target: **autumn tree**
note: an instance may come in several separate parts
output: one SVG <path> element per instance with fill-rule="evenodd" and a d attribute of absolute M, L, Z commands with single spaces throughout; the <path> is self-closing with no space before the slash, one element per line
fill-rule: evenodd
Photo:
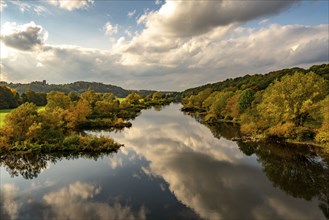
<path fill-rule="evenodd" d="M 319 128 L 318 133 L 316 137 L 316 141 L 329 145 L 329 94 L 321 103 L 321 110 L 323 118 L 322 125 L 320 129 Z"/>
<path fill-rule="evenodd" d="M 30 128 L 33 124 L 34 126 L 34 130 L 37 125 L 39 121 L 38 118 L 37 108 L 35 104 L 31 103 L 25 103 L 13 110 L 12 110 L 10 114 L 8 114 L 6 118 L 5 118 L 3 131 L 4 131 L 6 136 L 10 138 L 10 142 L 22 141 L 28 139 L 28 131 L 32 132 Z"/>
<path fill-rule="evenodd" d="M 279 123 L 292 122 L 297 126 L 302 126 L 311 113 L 316 107 L 316 103 L 325 97 L 328 92 L 327 82 L 321 77 L 312 72 L 305 74 L 297 72 L 291 76 L 289 75 L 283 77 L 280 81 L 276 81 L 264 91 L 262 102 L 258 105 L 258 110 L 261 115 L 263 120 L 266 120 L 269 124 L 270 127 Z"/>
<path fill-rule="evenodd" d="M 71 99 L 66 95 L 62 92 L 51 92 L 47 94 L 47 103 L 46 108 L 50 110 L 52 109 L 59 108 L 64 109 L 68 109 L 71 105 Z"/>

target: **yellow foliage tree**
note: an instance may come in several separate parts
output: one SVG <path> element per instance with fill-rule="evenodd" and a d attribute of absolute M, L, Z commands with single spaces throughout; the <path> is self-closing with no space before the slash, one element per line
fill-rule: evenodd
<path fill-rule="evenodd" d="M 305 120 L 309 117 L 310 113 L 316 109 L 316 103 L 325 97 L 328 91 L 328 86 L 326 80 L 320 76 L 312 72 L 305 74 L 296 72 L 291 76 L 288 75 L 282 78 L 281 81 L 276 81 L 264 91 L 262 102 L 258 105 L 258 110 L 263 120 L 267 122 L 269 126 L 274 126 L 280 123 L 292 122 L 297 126 L 303 126 Z"/>

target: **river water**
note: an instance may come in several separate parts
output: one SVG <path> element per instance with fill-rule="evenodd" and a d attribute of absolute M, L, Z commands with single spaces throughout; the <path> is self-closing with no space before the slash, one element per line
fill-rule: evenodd
<path fill-rule="evenodd" d="M 88 134 L 109 136 L 125 145 L 116 153 L 107 154 L 59 155 L 30 155 L 1 157 L 1 206 L 0 219 L 324 219 L 329 218 L 329 173 L 328 168 L 329 160 L 327 155 L 312 147 L 273 143 L 240 143 L 230 140 L 239 136 L 238 128 L 232 125 L 224 124 L 213 126 L 205 126 L 192 117 L 182 113 L 177 103 L 163 108 L 145 110 L 133 121 L 131 128 L 116 132 L 98 131 L 87 131 Z"/>

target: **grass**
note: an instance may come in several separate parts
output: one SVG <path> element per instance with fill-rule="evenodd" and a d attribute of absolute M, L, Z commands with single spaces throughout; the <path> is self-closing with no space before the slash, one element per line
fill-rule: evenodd
<path fill-rule="evenodd" d="M 0 126 L 3 126 L 5 117 L 6 117 L 6 115 L 10 113 L 12 109 L 1 109 L 0 112 Z"/>
<path fill-rule="evenodd" d="M 120 103 L 126 99 L 127 98 L 117 98 L 115 99 L 120 101 Z"/>
<path fill-rule="evenodd" d="M 0 127 L 3 126 L 5 117 L 14 109 L 0 109 Z M 38 109 L 38 111 L 42 111 L 45 110 L 45 106 L 39 106 Z"/>

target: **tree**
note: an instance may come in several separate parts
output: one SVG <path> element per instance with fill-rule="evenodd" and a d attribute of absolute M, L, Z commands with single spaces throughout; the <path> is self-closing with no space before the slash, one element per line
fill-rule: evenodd
<path fill-rule="evenodd" d="M 95 105 L 98 100 L 99 102 L 99 98 L 97 94 L 92 90 L 89 90 L 87 91 L 83 93 L 82 93 L 80 98 L 86 101 L 89 105 L 92 110 L 93 111 L 94 111 Z"/>
<path fill-rule="evenodd" d="M 210 121 L 214 119 L 219 119 L 223 118 L 223 116 L 222 112 L 224 109 L 226 105 L 227 101 L 230 97 L 234 95 L 234 93 L 232 92 L 218 92 L 215 97 L 213 102 L 209 109 L 209 111 L 205 118 L 206 121 Z"/>
<path fill-rule="evenodd" d="M 70 98 L 72 102 L 78 101 L 79 99 L 79 95 L 75 92 L 71 91 L 73 92 L 69 92 L 68 95 L 69 99 Z"/>
<path fill-rule="evenodd" d="M 141 97 L 139 94 L 133 93 L 131 94 L 129 94 L 124 101 L 125 101 L 129 104 L 139 104 Z"/>
<path fill-rule="evenodd" d="M 5 122 L 3 130 L 4 131 L 6 136 L 10 138 L 10 142 L 21 141 L 25 140 L 29 138 L 27 135 L 31 126 L 36 123 L 38 123 L 38 114 L 36 105 L 32 103 L 25 103 L 23 104 L 17 108 L 11 111 L 11 113 L 7 115 L 4 122 Z"/>
<path fill-rule="evenodd" d="M 21 97 L 22 97 L 22 103 L 29 102 L 31 102 L 37 105 L 38 106 L 43 106 L 47 104 L 47 95 L 46 93 L 42 93 L 31 91 L 33 90 L 29 90 L 24 93 L 23 93 Z"/>
<path fill-rule="evenodd" d="M 83 122 L 86 120 L 87 116 L 91 114 L 91 110 L 89 105 L 85 100 L 81 99 L 77 102 L 77 103 L 64 113 L 64 119 L 66 123 L 66 128 L 69 129 L 75 129 L 79 123 Z"/>
<path fill-rule="evenodd" d="M 329 94 L 321 103 L 321 110 L 323 117 L 322 125 L 320 129 L 319 128 L 318 133 L 316 137 L 316 141 L 329 145 Z"/>
<path fill-rule="evenodd" d="M 0 85 L 0 109 L 14 108 L 18 106 L 17 100 L 16 97 L 18 94 L 17 95 L 16 91 L 12 90 L 9 88 L 5 86 Z"/>
<path fill-rule="evenodd" d="M 266 120 L 270 127 L 279 123 L 292 122 L 297 126 L 303 126 L 305 121 L 316 108 L 315 104 L 325 97 L 328 92 L 328 86 L 326 80 L 312 72 L 305 74 L 297 72 L 291 76 L 289 75 L 283 77 L 280 81 L 276 81 L 264 91 L 262 102 L 258 105 L 258 110 L 262 117 L 262 120 Z"/>
<path fill-rule="evenodd" d="M 253 100 L 254 100 L 254 96 L 255 92 L 252 89 L 248 88 L 249 89 L 245 89 L 241 94 L 238 101 L 238 104 L 240 112 L 242 112 L 249 108 L 250 107 Z"/>
<path fill-rule="evenodd" d="M 68 109 L 71 105 L 72 104 L 71 100 L 68 96 L 61 92 L 51 92 L 47 94 L 47 103 L 46 108 L 51 110 L 52 109 L 59 108 L 64 109 Z"/>
<path fill-rule="evenodd" d="M 155 101 L 156 101 L 164 97 L 164 96 L 165 95 L 160 92 L 156 92 L 152 94 L 152 100 Z"/>

